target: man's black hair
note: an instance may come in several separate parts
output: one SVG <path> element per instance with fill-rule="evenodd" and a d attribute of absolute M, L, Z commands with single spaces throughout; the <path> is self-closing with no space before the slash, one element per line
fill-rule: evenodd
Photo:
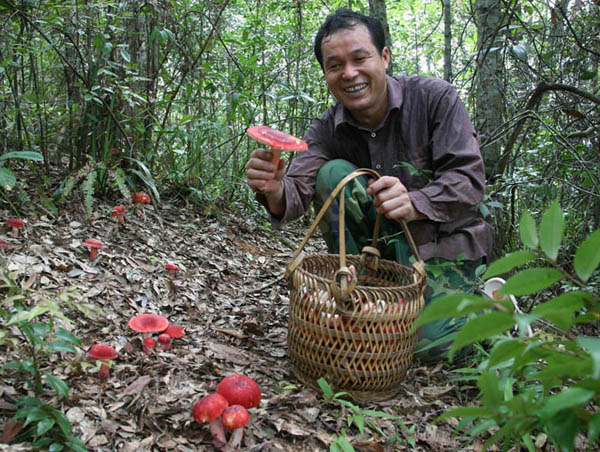
<path fill-rule="evenodd" d="M 323 67 L 322 43 L 323 39 L 340 30 L 352 28 L 357 25 L 364 25 L 369 32 L 373 44 L 380 54 L 385 46 L 385 36 L 383 27 L 380 21 L 372 17 L 364 15 L 347 8 L 339 8 L 333 14 L 328 16 L 318 31 L 314 43 L 314 52 L 318 62 Z"/>

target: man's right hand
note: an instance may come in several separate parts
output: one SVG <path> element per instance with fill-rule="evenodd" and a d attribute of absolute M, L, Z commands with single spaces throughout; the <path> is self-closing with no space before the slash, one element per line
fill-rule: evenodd
<path fill-rule="evenodd" d="M 245 166 L 248 186 L 255 192 L 261 193 L 266 197 L 271 213 L 276 216 L 282 216 L 285 210 L 285 206 L 283 188 L 283 178 L 285 171 L 285 162 L 283 159 L 279 160 L 277 171 L 275 171 L 275 166 L 272 161 L 273 155 L 271 151 L 264 149 L 256 149 L 251 154 L 250 158 Z"/>

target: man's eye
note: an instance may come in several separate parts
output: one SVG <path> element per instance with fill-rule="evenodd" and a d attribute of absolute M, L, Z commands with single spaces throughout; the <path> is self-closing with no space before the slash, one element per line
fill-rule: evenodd
<path fill-rule="evenodd" d="M 333 64 L 328 67 L 328 70 L 335 70 L 339 69 L 340 65 L 338 64 Z"/>

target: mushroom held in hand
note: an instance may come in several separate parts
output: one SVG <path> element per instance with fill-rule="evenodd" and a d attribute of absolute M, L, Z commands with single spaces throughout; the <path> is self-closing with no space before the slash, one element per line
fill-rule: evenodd
<path fill-rule="evenodd" d="M 231 405 L 224 410 L 221 420 L 224 428 L 228 430 L 233 430 L 233 432 L 230 441 L 230 446 L 234 449 L 240 445 L 243 435 L 243 428 L 249 423 L 250 416 L 246 408 L 240 405 Z"/>
<path fill-rule="evenodd" d="M 242 375 L 234 374 L 226 377 L 217 385 L 217 392 L 227 399 L 230 405 L 241 405 L 247 409 L 255 407 L 260 403 L 261 397 L 261 392 L 256 382 L 252 378 Z"/>
<path fill-rule="evenodd" d="M 306 151 L 308 147 L 306 142 L 286 133 L 264 126 L 252 126 L 247 129 L 248 135 L 260 142 L 270 147 L 270 150 L 273 154 L 272 162 L 275 166 L 275 174 L 277 171 L 281 154 L 281 151 Z"/>
<path fill-rule="evenodd" d="M 217 393 L 214 393 L 204 397 L 193 406 L 193 416 L 197 423 L 209 422 L 212 436 L 221 443 L 226 443 L 225 433 L 224 432 L 220 417 L 223 412 L 228 406 L 228 402 L 224 397 Z"/>
<path fill-rule="evenodd" d="M 89 238 L 84 242 L 84 246 L 88 247 L 90 251 L 90 260 L 94 260 L 97 257 L 99 249 L 104 248 L 104 245 L 100 240 Z"/>
<path fill-rule="evenodd" d="M 92 359 L 101 360 L 101 365 L 98 373 L 98 377 L 103 378 L 107 378 L 109 375 L 109 366 L 105 362 L 116 358 L 117 354 L 116 350 L 112 347 L 108 345 L 104 344 L 95 344 L 88 352 L 87 356 Z"/>
<path fill-rule="evenodd" d="M 9 219 L 6 221 L 6 225 L 11 228 L 12 235 L 17 238 L 19 234 L 19 230 L 24 227 L 24 222 L 20 219 L 12 218 L 14 219 Z"/>

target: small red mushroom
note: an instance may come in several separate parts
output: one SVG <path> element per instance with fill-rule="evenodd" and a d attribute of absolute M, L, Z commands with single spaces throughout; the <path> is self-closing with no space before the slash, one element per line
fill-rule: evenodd
<path fill-rule="evenodd" d="M 165 269 L 168 270 L 170 275 L 173 276 L 174 276 L 176 272 L 180 270 L 180 267 L 175 264 L 171 263 L 167 263 L 165 266 Z"/>
<path fill-rule="evenodd" d="M 171 346 L 172 338 L 166 333 L 161 333 L 158 337 L 158 342 L 160 345 L 161 350 L 166 351 L 170 350 Z"/>
<path fill-rule="evenodd" d="M 14 237 L 18 237 L 19 235 L 19 230 L 24 227 L 24 222 L 20 219 L 13 218 L 6 221 L 6 225 L 11 228 L 11 232 Z"/>
<path fill-rule="evenodd" d="M 122 225 L 124 225 L 125 221 L 124 215 L 128 212 L 128 210 L 125 206 L 121 205 L 119 205 L 114 207 L 111 213 L 112 218 L 113 217 L 117 217 L 117 226 Z"/>
<path fill-rule="evenodd" d="M 99 368 L 98 377 L 103 378 L 107 378 L 109 375 L 109 367 L 106 362 L 114 359 L 117 357 L 117 353 L 115 349 L 109 345 L 103 344 L 96 344 L 88 351 L 87 358 L 95 359 L 101 361 L 100 370 Z"/>
<path fill-rule="evenodd" d="M 308 147 L 306 142 L 284 132 L 273 129 L 266 126 L 252 126 L 247 129 L 247 134 L 261 143 L 268 145 L 273 155 L 272 162 L 275 166 L 275 174 L 279 166 L 280 157 L 282 151 L 306 151 Z"/>
<path fill-rule="evenodd" d="M 84 241 L 84 246 L 88 247 L 90 251 L 90 260 L 94 260 L 97 257 L 99 249 L 104 248 L 104 245 L 100 240 L 89 238 Z"/>
<path fill-rule="evenodd" d="M 142 350 L 148 355 L 150 355 L 155 348 L 156 346 L 156 340 L 151 337 L 145 337 L 143 340 Z"/>
<path fill-rule="evenodd" d="M 256 382 L 252 378 L 242 375 L 234 374 L 226 377 L 217 385 L 217 392 L 227 399 L 230 405 L 241 405 L 247 409 L 255 407 L 260 403 L 261 397 L 261 392 Z"/>
<path fill-rule="evenodd" d="M 152 201 L 150 197 L 147 193 L 143 192 L 137 192 L 131 194 L 131 198 L 135 205 L 135 209 L 134 213 L 137 215 L 140 215 L 144 204 L 148 204 Z"/>
<path fill-rule="evenodd" d="M 240 446 L 243 435 L 243 429 L 249 422 L 250 416 L 246 408 L 240 405 L 231 405 L 223 411 L 221 419 L 224 429 L 233 430 L 229 445 L 234 449 Z"/>
<path fill-rule="evenodd" d="M 228 406 L 228 401 L 221 395 L 217 393 L 213 393 L 203 398 L 194 405 L 193 410 L 193 416 L 197 423 L 209 422 L 212 437 L 225 445 L 226 440 L 222 422 L 220 417 L 223 412 Z"/>
<path fill-rule="evenodd" d="M 170 324 L 166 329 L 164 332 L 170 336 L 172 338 L 180 338 L 185 336 L 185 332 L 183 328 L 180 326 L 172 324 Z"/>

